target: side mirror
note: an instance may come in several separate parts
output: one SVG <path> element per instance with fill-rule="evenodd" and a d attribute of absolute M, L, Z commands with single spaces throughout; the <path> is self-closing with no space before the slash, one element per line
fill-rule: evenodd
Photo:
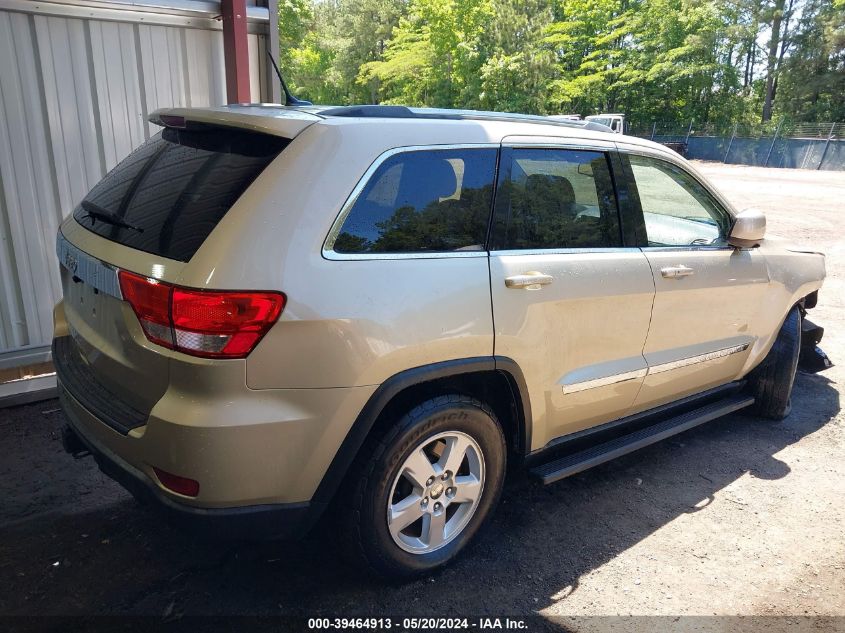
<path fill-rule="evenodd" d="M 766 226 L 766 218 L 762 211 L 755 209 L 747 209 L 740 212 L 736 217 L 728 238 L 728 243 L 734 247 L 743 248 L 751 248 L 759 246 L 760 242 L 764 239 Z"/>

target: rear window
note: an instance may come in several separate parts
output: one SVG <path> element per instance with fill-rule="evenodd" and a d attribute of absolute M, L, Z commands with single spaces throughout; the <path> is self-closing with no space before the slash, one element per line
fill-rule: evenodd
<path fill-rule="evenodd" d="M 221 128 L 194 130 L 179 130 L 167 128 L 141 146 L 120 163 L 93 188 L 74 212 L 74 218 L 86 228 L 103 237 L 135 249 L 175 260 L 188 261 L 243 192 L 288 143 L 288 139 L 252 132 Z"/>
<path fill-rule="evenodd" d="M 622 245 L 614 189 L 606 156 L 603 152 L 569 149 L 507 149 L 502 161 L 501 185 L 497 197 L 493 227 L 492 246 L 493 250 L 520 250 L 618 247 Z"/>
<path fill-rule="evenodd" d="M 343 224 L 333 246 L 334 252 L 348 254 L 389 253 L 412 253 L 484 250 L 491 207 L 497 155 L 497 150 L 476 148 L 411 151 L 400 153 L 388 158 L 379 166 L 358 197 Z"/>

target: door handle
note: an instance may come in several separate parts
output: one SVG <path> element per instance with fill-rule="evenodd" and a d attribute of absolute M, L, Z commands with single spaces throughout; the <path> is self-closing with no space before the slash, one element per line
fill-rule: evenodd
<path fill-rule="evenodd" d="M 694 270 L 684 265 L 680 265 L 675 267 L 665 267 L 660 270 L 662 277 L 667 278 L 677 278 L 689 276 L 694 274 Z"/>
<path fill-rule="evenodd" d="M 511 276 L 505 278 L 505 285 L 509 288 L 534 290 L 539 289 L 545 285 L 551 284 L 554 278 L 550 275 L 544 274 L 537 271 L 530 271 L 523 274 Z"/>

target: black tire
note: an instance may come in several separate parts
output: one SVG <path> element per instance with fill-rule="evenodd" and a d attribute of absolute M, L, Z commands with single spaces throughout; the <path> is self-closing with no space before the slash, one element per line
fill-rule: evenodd
<path fill-rule="evenodd" d="M 426 574 L 452 561 L 472 540 L 498 503 L 501 495 L 506 466 L 506 447 L 503 432 L 492 410 L 479 400 L 461 395 L 448 395 L 432 398 L 413 408 L 379 436 L 366 441 L 340 492 L 335 515 L 340 523 L 340 541 L 344 555 L 356 568 L 361 566 L 378 576 L 393 579 L 409 579 Z M 483 483 L 480 494 L 464 524 L 447 543 L 428 553 L 412 553 L 403 549 L 394 539 L 388 526 L 387 509 L 396 494 L 394 487 L 411 455 L 439 436 L 451 432 L 471 437 L 483 455 Z"/>
<path fill-rule="evenodd" d="M 797 306 L 790 310 L 769 353 L 759 366 L 753 370 L 749 376 L 751 392 L 756 398 L 752 411 L 757 415 L 774 420 L 782 420 L 791 412 L 791 394 L 796 373 L 801 343 L 801 326 L 802 316 L 800 310 Z"/>

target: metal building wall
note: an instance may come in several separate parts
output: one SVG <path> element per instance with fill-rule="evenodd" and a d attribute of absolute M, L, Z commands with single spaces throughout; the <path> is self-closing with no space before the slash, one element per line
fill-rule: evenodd
<path fill-rule="evenodd" d="M 37 3 L 31 0 L 0 0 L 0 368 L 46 360 L 51 337 L 52 308 L 61 295 L 54 246 L 58 223 L 103 175 L 158 128 L 147 122 L 147 115 L 158 107 L 219 105 L 225 103 L 225 80 L 219 2 L 173 0 L 146 7 L 123 0 L 58 0 Z M 252 101 L 269 100 L 272 92 L 265 51 L 269 10 L 254 4 L 247 7 Z"/>

